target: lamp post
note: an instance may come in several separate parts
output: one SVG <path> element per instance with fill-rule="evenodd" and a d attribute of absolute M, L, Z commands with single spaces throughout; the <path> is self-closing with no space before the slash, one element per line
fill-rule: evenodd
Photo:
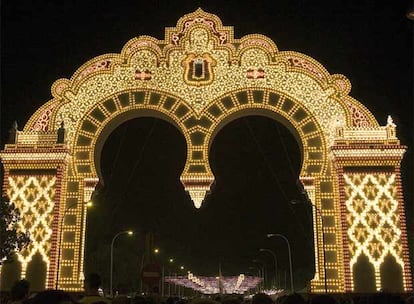
<path fill-rule="evenodd" d="M 306 200 L 315 210 L 317 215 L 320 217 L 322 229 L 322 241 L 323 257 L 324 277 L 324 283 L 325 293 L 327 293 L 327 281 L 326 262 L 325 243 L 324 222 L 321 210 L 314 204 L 312 202 L 308 197 L 306 193 L 305 198 L 306 196 Z M 292 205 L 293 204 L 298 204 L 302 203 L 302 201 L 296 200 L 291 200 Z M 319 239 L 318 234 L 318 232 L 316 232 L 317 241 Z"/>
<path fill-rule="evenodd" d="M 269 249 L 264 249 L 262 248 L 258 250 L 261 252 L 267 252 L 271 254 L 273 256 L 275 265 L 275 282 L 276 288 L 278 284 L 277 283 L 277 257 L 275 253 L 273 251 Z"/>
<path fill-rule="evenodd" d="M 178 288 L 178 297 L 182 296 L 181 295 L 181 286 L 179 283 Z M 184 271 L 185 268 L 183 264 L 181 267 L 180 265 L 180 270 L 183 271 Z M 183 291 L 184 293 L 184 290 Z"/>
<path fill-rule="evenodd" d="M 268 239 L 269 238 L 274 237 L 280 237 L 284 239 L 286 241 L 288 249 L 289 259 L 290 275 L 291 287 L 291 291 L 293 294 L 294 290 L 293 279 L 292 262 L 291 251 L 290 244 L 288 240 L 284 235 L 280 234 L 267 234 Z"/>
<path fill-rule="evenodd" d="M 262 277 L 261 272 L 261 271 L 260 267 L 256 266 L 250 266 L 249 269 L 257 271 L 257 275 L 260 279 Z M 259 286 L 255 288 L 256 290 L 256 292 L 260 292 L 260 284 L 256 286 Z"/>
<path fill-rule="evenodd" d="M 113 294 L 113 273 L 113 246 L 115 241 L 117 237 L 123 234 L 133 235 L 133 231 L 129 230 L 127 231 L 122 231 L 116 234 L 113 238 L 111 243 L 110 262 L 110 295 L 112 298 Z"/>
<path fill-rule="evenodd" d="M 262 274 L 261 276 L 263 280 L 262 283 L 263 289 L 266 289 L 266 272 L 265 263 L 263 261 L 256 259 L 255 259 L 251 262 L 258 264 L 260 264 L 262 266 L 261 269 L 261 274 Z"/>
<path fill-rule="evenodd" d="M 61 249 L 62 248 L 63 236 L 63 226 L 64 220 L 66 216 L 68 211 L 74 207 L 78 205 L 78 203 L 74 203 L 65 208 L 61 221 L 60 225 L 61 229 L 60 233 L 58 249 L 57 262 L 56 280 L 55 285 L 55 286 L 56 291 L 58 288 L 58 284 L 60 272 Z M 90 201 L 86 202 L 85 201 L 82 205 L 87 206 L 85 207 L 90 207 L 92 206 L 92 202 Z"/>
<path fill-rule="evenodd" d="M 168 295 L 170 298 L 171 294 L 171 282 L 168 282 Z M 171 279 L 171 267 L 169 267 L 168 271 L 168 275 Z M 170 257 L 169 262 L 171 265 L 174 261 L 174 259 L 172 258 L 171 259 Z M 165 281 L 165 278 L 164 279 Z"/>
<path fill-rule="evenodd" d="M 164 264 L 161 264 L 162 268 L 161 277 L 158 283 L 158 290 L 161 291 L 161 295 L 163 298 L 164 294 Z M 156 256 L 161 253 L 160 252 L 159 248 L 154 248 L 153 252 L 154 254 L 154 256 Z"/>

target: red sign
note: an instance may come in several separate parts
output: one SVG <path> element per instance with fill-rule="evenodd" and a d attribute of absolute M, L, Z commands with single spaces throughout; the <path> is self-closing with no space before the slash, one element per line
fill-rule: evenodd
<path fill-rule="evenodd" d="M 161 269 L 159 264 L 148 264 L 143 267 L 142 274 L 142 276 L 143 282 L 150 286 L 158 284 L 161 277 Z"/>

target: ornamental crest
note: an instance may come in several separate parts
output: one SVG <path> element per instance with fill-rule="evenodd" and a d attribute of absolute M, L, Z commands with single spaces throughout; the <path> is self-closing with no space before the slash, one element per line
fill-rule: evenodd
<path fill-rule="evenodd" d="M 212 83 L 214 79 L 213 68 L 217 63 L 210 54 L 213 47 L 213 42 L 210 38 L 207 29 L 203 27 L 199 27 L 190 32 L 189 40 L 184 44 L 188 55 L 186 57 L 182 62 L 182 66 L 184 67 L 184 81 L 188 84 L 197 86 L 206 85 Z"/>
<path fill-rule="evenodd" d="M 185 82 L 191 85 L 195 85 L 197 86 L 202 85 L 206 85 L 212 83 L 214 78 L 213 75 L 213 71 L 212 67 L 216 65 L 216 62 L 209 54 L 205 53 L 201 55 L 191 54 L 190 53 L 182 63 L 184 67 L 184 78 Z"/>

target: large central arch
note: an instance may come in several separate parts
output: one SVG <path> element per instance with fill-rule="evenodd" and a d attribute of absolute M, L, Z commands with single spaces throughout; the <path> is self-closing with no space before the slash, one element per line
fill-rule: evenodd
<path fill-rule="evenodd" d="M 218 16 L 198 10 L 179 19 L 176 27 L 166 28 L 164 41 L 145 35 L 131 39 L 123 48 L 120 54 L 107 54 L 93 58 L 78 69 L 70 79 L 58 79 L 51 88 L 53 98 L 36 111 L 21 131 L 15 130 L 11 141 L 0 154 L 5 170 L 4 186 L 11 200 L 15 202 L 22 214 L 21 229 L 36 237 L 28 248 L 17 254 L 21 268 L 20 276 L 24 277 L 34 254 L 40 252 L 47 269 L 45 288 L 57 286 L 63 289 L 77 291 L 82 287 L 86 210 L 85 206 L 101 176 L 99 165 L 100 151 L 107 135 L 119 124 L 133 117 L 146 116 L 160 117 L 171 122 L 184 134 L 187 145 L 187 158 L 181 181 L 198 209 L 215 179 L 209 164 L 209 147 L 216 133 L 229 121 L 245 115 L 263 115 L 279 121 L 292 130 L 300 144 L 303 162 L 299 178 L 311 201 L 321 213 L 321 217 L 314 215 L 316 274 L 310 285 L 313 292 L 325 291 L 325 281 L 329 292 L 370 291 L 389 289 L 396 291 L 412 291 L 400 174 L 400 163 L 405 150 L 400 144 L 395 132 L 396 127 L 390 117 L 383 127 L 361 103 L 349 96 L 351 86 L 345 75 L 330 75 L 322 65 L 308 56 L 295 52 L 279 51 L 274 42 L 262 35 L 252 34 L 235 40 L 232 27 L 223 26 Z M 372 273 L 372 282 L 360 282 L 362 267 Z M 388 280 L 397 270 L 399 277 Z"/>

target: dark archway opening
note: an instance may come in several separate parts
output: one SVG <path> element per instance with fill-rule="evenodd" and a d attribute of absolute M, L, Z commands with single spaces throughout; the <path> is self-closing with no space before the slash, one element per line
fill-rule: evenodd
<path fill-rule="evenodd" d="M 138 118 L 127 121 L 112 132 L 102 150 L 102 173 L 106 185 L 99 187 L 94 199 L 96 206 L 88 212 L 86 250 L 86 273 L 97 272 L 101 274 L 105 288 L 109 287 L 110 246 L 113 236 L 120 231 L 133 228 L 137 233 L 133 238 L 124 235 L 117 238 L 114 248 L 114 262 L 113 285 L 118 290 L 136 291 L 140 289 L 139 271 L 145 244 L 143 232 L 154 232 L 154 245 L 161 250 L 155 260 L 165 266 L 165 275 L 176 272 L 184 274 L 189 270 L 198 275 L 217 275 L 221 264 L 222 275 L 255 274 L 258 265 L 253 259 L 261 260 L 265 263 L 268 283 L 274 280 L 273 259 L 265 254 L 259 252 L 259 248 L 269 248 L 277 253 L 280 271 L 279 276 L 280 285 L 284 286 L 285 276 L 289 283 L 288 255 L 286 245 L 281 239 L 266 239 L 266 233 L 282 233 L 291 240 L 296 288 L 303 288 L 314 275 L 314 253 L 310 206 L 290 205 L 289 200 L 301 200 L 296 184 L 301 165 L 300 149 L 292 134 L 281 124 L 269 118 L 255 116 L 237 119 L 225 126 L 216 136 L 210 150 L 210 162 L 217 181 L 200 209 L 196 209 L 179 181 L 186 159 L 186 144 L 183 135 L 172 125 L 162 120 L 153 118 Z M 168 264 L 169 258 L 174 258 L 174 264 Z M 185 265 L 184 271 L 179 270 L 180 265 Z"/>
<path fill-rule="evenodd" d="M 279 266 L 278 280 L 284 288 L 286 275 L 286 287 L 289 288 L 289 270 L 287 245 L 281 238 L 268 239 L 266 235 L 270 233 L 279 233 L 285 235 L 291 243 L 295 289 L 302 289 L 313 278 L 315 269 L 311 207 L 305 203 L 297 186 L 297 182 L 302 164 L 301 150 L 297 141 L 291 132 L 281 123 L 263 116 L 246 116 L 232 121 L 223 127 L 215 137 L 210 150 L 210 163 L 216 179 L 212 192 L 205 203 L 205 208 L 212 218 L 219 213 L 223 222 L 215 228 L 218 234 L 224 236 L 217 247 L 218 255 L 222 254 L 222 259 L 228 262 L 228 272 L 252 270 L 252 266 L 257 267 L 261 263 L 252 263 L 253 258 L 265 262 L 269 285 L 275 276 L 272 255 L 259 252 L 260 248 L 270 249 L 276 253 Z M 291 204 L 292 199 L 300 204 Z M 226 245 L 232 237 L 231 245 Z"/>
<path fill-rule="evenodd" d="M 375 271 L 374 267 L 370 262 L 368 258 L 365 254 L 361 254 L 358 258 L 357 262 L 353 265 L 354 292 L 369 293 L 373 293 L 376 291 L 375 280 Z"/>
<path fill-rule="evenodd" d="M 403 282 L 402 277 L 403 279 L 402 267 L 398 264 L 393 256 L 390 254 L 385 257 L 385 258 L 380 270 L 381 276 L 381 285 L 384 292 L 403 292 L 404 290 Z"/>
<path fill-rule="evenodd" d="M 46 276 L 47 268 L 46 264 L 43 260 L 42 256 L 40 252 L 36 252 L 33 256 L 32 260 L 29 262 L 27 267 L 26 274 L 26 278 L 30 283 L 30 290 L 33 291 L 40 291 L 44 290 L 44 286 L 46 285 Z"/>
<path fill-rule="evenodd" d="M 0 279 L 1 285 L 1 291 L 10 291 L 11 287 L 13 286 L 14 282 L 20 279 L 21 271 L 21 265 L 16 254 L 14 254 L 11 259 L 11 261 L 2 264 L 1 275 Z"/>
<path fill-rule="evenodd" d="M 95 207 L 88 211 L 85 268 L 85 273 L 96 272 L 101 275 L 104 287 L 109 288 L 110 266 L 110 247 L 112 239 L 118 232 L 132 229 L 136 234 L 132 237 L 123 234 L 115 240 L 114 247 L 114 259 L 113 286 L 117 289 L 126 289 L 130 291 L 137 291 L 140 287 L 139 276 L 142 256 L 144 251 L 144 234 L 152 231 L 155 235 L 155 242 L 158 247 L 160 238 L 173 239 L 179 243 L 183 241 L 179 238 L 181 229 L 187 230 L 185 221 L 181 220 L 192 216 L 194 212 L 192 204 L 181 184 L 179 178 L 183 170 L 186 158 L 186 145 L 185 138 L 175 126 L 163 120 L 156 118 L 145 117 L 132 119 L 127 121 L 116 128 L 109 136 L 104 145 L 101 156 L 102 177 L 106 184 L 98 186 L 93 199 Z"/>

